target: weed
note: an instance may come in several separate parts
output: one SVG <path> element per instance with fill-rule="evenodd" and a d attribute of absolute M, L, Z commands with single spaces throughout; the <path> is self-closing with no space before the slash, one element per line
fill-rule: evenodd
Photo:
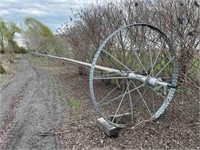
<path fill-rule="evenodd" d="M 186 91 L 188 90 L 183 87 L 178 87 L 176 90 L 177 93 L 183 93 L 188 92 Z"/>
<path fill-rule="evenodd" d="M 78 117 L 80 114 L 81 108 L 81 104 L 80 100 L 79 100 L 74 97 L 70 97 L 69 101 L 70 99 L 70 104 L 72 112 L 72 114 L 76 117 Z"/>

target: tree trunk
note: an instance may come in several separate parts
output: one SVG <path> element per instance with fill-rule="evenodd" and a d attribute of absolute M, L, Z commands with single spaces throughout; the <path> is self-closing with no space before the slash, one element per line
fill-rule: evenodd
<path fill-rule="evenodd" d="M 180 75 L 180 80 L 183 81 L 185 80 L 185 75 L 186 77 L 189 68 L 192 57 L 192 56 L 189 49 L 183 49 L 181 53 L 180 60 L 179 59 L 180 65 L 180 73 L 181 77 Z"/>

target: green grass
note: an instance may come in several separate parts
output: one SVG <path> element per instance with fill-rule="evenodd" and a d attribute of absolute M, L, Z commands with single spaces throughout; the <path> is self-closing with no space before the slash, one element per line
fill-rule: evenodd
<path fill-rule="evenodd" d="M 193 59 L 191 63 L 191 65 L 188 71 L 188 74 L 191 79 L 196 81 L 197 79 L 198 81 L 198 77 L 200 72 L 200 61 L 196 59 Z"/>
<path fill-rule="evenodd" d="M 47 58 L 39 56 L 32 56 L 31 58 L 36 66 L 39 67 L 46 67 L 55 65 L 56 64 L 52 62 L 54 61 L 52 61 Z"/>
<path fill-rule="evenodd" d="M 69 100 L 72 112 L 72 115 L 76 117 L 76 118 L 79 117 L 81 110 L 81 101 L 74 97 L 70 97 Z"/>
<path fill-rule="evenodd" d="M 42 68 L 49 71 L 54 72 L 59 72 L 59 71 L 61 68 L 62 67 L 58 65 L 60 64 L 55 63 L 57 62 L 51 59 L 46 57 L 36 56 L 30 56 L 30 58 L 33 62 L 36 67 Z"/>

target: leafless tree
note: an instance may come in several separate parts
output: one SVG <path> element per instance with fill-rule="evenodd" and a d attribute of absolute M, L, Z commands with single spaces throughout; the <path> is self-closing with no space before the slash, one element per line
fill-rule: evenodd
<path fill-rule="evenodd" d="M 181 80 L 185 80 L 185 76 L 187 78 L 198 80 L 200 52 L 200 8 L 199 3 L 195 0 L 176 0 L 164 1 L 156 0 L 152 1 L 148 0 L 123 0 L 119 2 L 109 2 L 102 5 L 92 5 L 88 8 L 82 9 L 80 13 L 76 14 L 70 19 L 73 24 L 70 28 L 66 23 L 62 30 L 68 43 L 69 43 L 75 58 L 83 61 L 90 62 L 103 39 L 109 35 L 112 32 L 121 26 L 133 23 L 147 23 L 155 26 L 162 30 L 170 39 L 176 51 L 180 65 Z M 191 78 L 189 76 L 191 69 L 195 69 L 196 75 Z"/>

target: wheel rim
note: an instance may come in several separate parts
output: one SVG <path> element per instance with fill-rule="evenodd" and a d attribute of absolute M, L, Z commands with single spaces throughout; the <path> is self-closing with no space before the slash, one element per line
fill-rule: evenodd
<path fill-rule="evenodd" d="M 178 76 L 178 66 L 174 50 L 169 40 L 165 34 L 157 28 L 147 24 L 132 24 L 119 29 L 110 34 L 102 43 L 96 53 L 92 62 L 90 73 L 89 85 L 90 87 L 90 94 L 97 113 L 111 124 L 118 127 L 122 127 L 119 115 L 130 114 L 131 123 L 138 123 L 149 118 L 156 119 L 164 112 L 172 99 L 174 94 Z M 174 86 L 174 87 L 153 86 L 146 83 L 128 78 L 115 73 L 102 72 L 102 71 L 96 69 L 97 65 L 113 68 L 118 70 L 121 72 L 128 74 L 132 72 L 149 77 L 153 77 Z M 102 80 L 106 84 L 110 84 L 106 86 L 102 84 Z"/>

